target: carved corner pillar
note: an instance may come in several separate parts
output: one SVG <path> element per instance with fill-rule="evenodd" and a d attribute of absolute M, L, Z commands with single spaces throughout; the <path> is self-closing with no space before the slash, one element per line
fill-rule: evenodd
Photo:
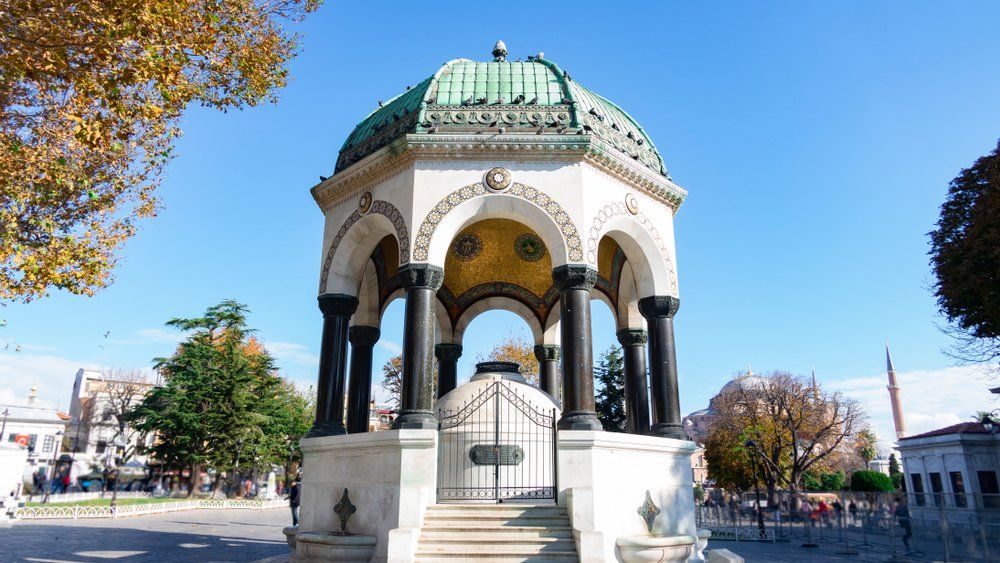
<path fill-rule="evenodd" d="M 349 339 L 351 346 L 348 398 L 347 433 L 359 433 L 368 431 L 371 392 L 373 347 L 380 337 L 380 331 L 377 327 L 365 326 L 352 326 L 349 330 Z"/>
<path fill-rule="evenodd" d="M 438 398 L 443 396 L 455 388 L 457 384 L 457 362 L 462 354 L 462 344 L 442 343 L 435 346 L 435 356 L 438 360 Z"/>
<path fill-rule="evenodd" d="M 625 398 L 626 403 L 627 429 L 628 433 L 643 434 L 648 433 L 650 425 L 646 367 L 646 344 L 648 339 L 646 330 L 633 328 L 627 328 L 617 331 L 617 338 L 623 349 Z"/>
<path fill-rule="evenodd" d="M 560 328 L 562 363 L 562 415 L 558 423 L 558 428 L 568 430 L 603 430 L 602 426 L 596 415 L 593 380 L 593 367 L 590 292 L 597 280 L 597 271 L 585 265 L 569 264 L 553 268 L 553 279 L 560 296 Z"/>
<path fill-rule="evenodd" d="M 539 363 L 539 385 L 542 391 L 546 392 L 554 399 L 557 404 L 561 404 L 560 395 L 559 363 L 560 357 L 560 347 L 557 345 L 535 345 L 534 352 L 536 358 Z"/>
<path fill-rule="evenodd" d="M 316 419 L 312 428 L 306 435 L 307 438 L 313 437 L 345 434 L 346 430 L 343 423 L 344 411 L 344 392 L 345 386 L 348 337 L 348 326 L 351 317 L 357 309 L 358 303 L 357 297 L 343 294 L 323 294 L 318 297 L 318 303 L 324 318 L 321 343 L 317 389 Z"/>
<path fill-rule="evenodd" d="M 406 293 L 402 363 L 402 391 L 400 416 L 393 423 L 394 429 L 437 429 L 437 420 L 432 410 L 433 397 L 434 345 L 435 322 L 434 311 L 436 292 L 443 284 L 444 272 L 442 268 L 428 264 L 409 263 L 400 267 L 399 276 Z"/>
<path fill-rule="evenodd" d="M 649 364 L 652 416 L 652 423 L 649 434 L 659 436 L 680 439 L 687 439 L 682 427 L 680 409 L 673 318 L 679 307 L 679 300 L 672 296 L 651 296 L 639 300 L 639 311 L 647 321 L 649 344 Z"/>

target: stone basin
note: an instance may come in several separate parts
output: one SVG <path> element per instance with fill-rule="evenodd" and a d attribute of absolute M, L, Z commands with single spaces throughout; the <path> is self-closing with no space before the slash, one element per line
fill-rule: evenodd
<path fill-rule="evenodd" d="M 292 551 L 294 552 L 296 544 L 296 535 L 298 531 L 298 526 L 288 526 L 284 528 L 283 527 L 282 532 L 286 538 L 286 542 L 289 546 Z"/>
<path fill-rule="evenodd" d="M 616 539 L 616 544 L 620 558 L 625 563 L 635 563 L 654 562 L 661 563 L 686 562 L 693 555 L 697 538 L 689 535 L 675 535 L 671 536 L 659 535 L 638 535 L 620 537 Z"/>
<path fill-rule="evenodd" d="M 368 563 L 375 554 L 377 538 L 373 536 L 339 534 L 330 532 L 311 532 L 299 531 L 295 536 L 295 561 L 359 563 Z"/>

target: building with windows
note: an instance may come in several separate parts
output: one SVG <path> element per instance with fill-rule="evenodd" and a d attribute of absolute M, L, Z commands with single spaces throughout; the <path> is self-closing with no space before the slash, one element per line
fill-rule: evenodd
<path fill-rule="evenodd" d="M 0 443 L 19 445 L 27 450 L 27 461 L 23 469 L 24 481 L 31 482 L 31 475 L 40 472 L 48 479 L 55 464 L 62 452 L 62 444 L 69 416 L 54 409 L 36 405 L 37 386 L 33 385 L 26 404 L 0 404 Z"/>
<path fill-rule="evenodd" d="M 899 439 L 899 448 L 911 509 L 918 518 L 935 519 L 945 511 L 949 522 L 1000 522 L 1000 488 L 998 482 L 1000 467 L 1000 435 L 978 422 L 966 422 Z"/>
<path fill-rule="evenodd" d="M 137 405 L 154 385 L 140 377 L 121 377 L 92 370 L 81 369 L 76 373 L 70 404 L 69 422 L 66 433 L 68 446 L 74 461 L 72 472 L 74 479 L 80 475 L 102 471 L 105 467 L 117 464 L 126 456 L 132 467 L 143 467 L 146 462 L 145 447 L 152 445 L 152 437 L 142 435 L 128 426 L 121 428 L 119 414 L 125 408 Z"/>

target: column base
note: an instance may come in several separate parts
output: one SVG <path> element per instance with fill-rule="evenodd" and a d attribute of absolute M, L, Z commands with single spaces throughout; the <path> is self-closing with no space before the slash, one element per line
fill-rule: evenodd
<path fill-rule="evenodd" d="M 347 434 L 346 428 L 342 424 L 338 424 L 331 422 L 325 422 L 325 423 L 313 426 L 303 438 L 313 438 L 325 436 L 334 436 Z"/>
<path fill-rule="evenodd" d="M 439 424 L 433 412 L 429 411 L 415 410 L 410 411 L 403 411 L 392 424 L 392 429 L 427 429 L 436 430 L 439 428 Z"/>
<path fill-rule="evenodd" d="M 603 430 L 603 427 L 595 413 L 591 412 L 582 412 L 581 411 L 564 413 L 557 424 L 558 430 Z"/>
<path fill-rule="evenodd" d="M 684 440 L 690 440 L 686 433 L 680 425 L 659 423 L 661 424 L 653 424 L 647 435 L 675 439 Z"/>

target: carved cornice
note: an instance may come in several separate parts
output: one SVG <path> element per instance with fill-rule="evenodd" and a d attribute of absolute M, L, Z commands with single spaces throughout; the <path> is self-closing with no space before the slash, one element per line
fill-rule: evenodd
<path fill-rule="evenodd" d="M 349 341 L 352 346 L 372 346 L 380 339 L 380 329 L 376 327 L 356 325 L 349 328 Z"/>
<path fill-rule="evenodd" d="M 561 290 L 568 289 L 590 290 L 596 285 L 598 278 L 598 273 L 596 269 L 588 266 L 577 264 L 564 264 L 553 269 L 553 278 L 555 287 Z"/>
<path fill-rule="evenodd" d="M 453 361 L 461 358 L 463 349 L 462 344 L 446 343 L 435 344 L 435 357 L 439 360 L 444 360 Z"/>
<path fill-rule="evenodd" d="M 348 317 L 354 314 L 358 306 L 358 299 L 354 296 L 343 294 L 336 294 L 326 293 L 318 296 L 318 304 L 320 309 L 325 317 L 344 316 Z"/>
<path fill-rule="evenodd" d="M 443 269 L 435 265 L 420 263 L 409 263 L 401 266 L 399 270 L 399 277 L 404 288 L 427 288 L 437 291 L 441 287 L 444 277 L 444 273 Z"/>
<path fill-rule="evenodd" d="M 560 346 L 556 345 L 536 345 L 534 348 L 534 355 L 539 362 L 546 361 L 558 361 L 560 358 Z"/>
<path fill-rule="evenodd" d="M 638 346 L 645 345 L 649 339 L 646 331 L 642 329 L 627 328 L 617 331 L 616 335 L 619 342 L 622 346 Z"/>
<path fill-rule="evenodd" d="M 638 303 L 639 312 L 644 318 L 649 319 L 660 317 L 672 318 L 679 309 L 679 298 L 672 296 L 650 296 L 639 300 Z"/>
<path fill-rule="evenodd" d="M 687 192 L 668 178 L 654 172 L 642 164 L 626 157 L 621 151 L 593 135 L 511 134 L 408 134 L 349 166 L 310 189 L 315 201 L 324 212 L 347 200 L 360 195 L 361 191 L 400 172 L 418 159 L 435 160 L 450 160 L 454 158 L 481 160 L 511 159 L 521 161 L 541 161 L 586 162 L 676 211 L 687 196 Z"/>

